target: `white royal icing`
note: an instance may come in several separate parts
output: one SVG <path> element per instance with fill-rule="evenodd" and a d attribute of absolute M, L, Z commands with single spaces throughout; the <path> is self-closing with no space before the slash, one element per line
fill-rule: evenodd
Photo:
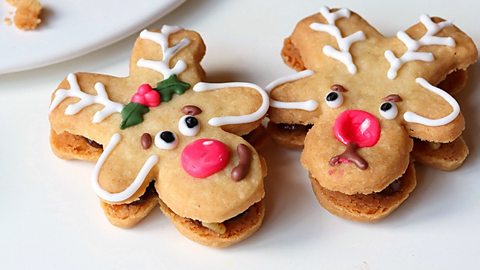
<path fill-rule="evenodd" d="M 432 119 L 421 116 L 413 112 L 408 111 L 404 113 L 403 117 L 404 117 L 405 121 L 413 123 L 417 123 L 429 126 L 439 126 L 447 124 L 451 122 L 456 119 L 460 112 L 460 108 L 458 103 L 453 97 L 443 90 L 439 88 L 432 85 L 423 78 L 417 78 L 416 82 L 426 89 L 438 95 L 444 99 L 453 108 L 452 112 L 448 115 L 442 118 L 436 119 Z"/>
<path fill-rule="evenodd" d="M 414 40 L 403 31 L 397 32 L 397 38 L 403 42 L 407 48 L 407 51 L 398 59 L 391 50 L 387 50 L 384 55 L 390 64 L 390 67 L 387 73 L 387 77 L 390 79 L 396 79 L 398 71 L 405 63 L 418 60 L 426 62 L 430 62 L 434 60 L 434 55 L 430 52 L 419 52 L 417 51 L 420 47 L 428 45 L 442 45 L 451 47 L 455 46 L 455 40 L 450 37 L 439 37 L 435 36 L 440 30 L 453 24 L 449 21 L 445 21 L 438 23 L 434 23 L 429 16 L 424 14 L 420 16 L 420 22 L 425 26 L 426 30 L 425 34 L 419 40 Z"/>
<path fill-rule="evenodd" d="M 162 60 L 154 60 L 146 59 L 142 58 L 137 61 L 137 66 L 141 67 L 148 68 L 161 73 L 165 79 L 169 77 L 174 74 L 178 74 L 182 72 L 187 68 L 187 64 L 182 60 L 177 61 L 173 68 L 170 68 L 170 61 L 173 56 L 179 51 L 185 47 L 190 44 L 190 39 L 184 38 L 179 42 L 173 46 L 169 47 L 169 35 L 175 33 L 183 29 L 181 27 L 164 25 L 162 28 L 160 33 L 156 32 L 152 32 L 147 30 L 143 30 L 140 35 L 140 38 L 149 40 L 154 42 L 160 45 L 162 52 Z"/>
<path fill-rule="evenodd" d="M 278 108 L 283 109 L 299 109 L 307 111 L 315 111 L 318 107 L 318 102 L 314 100 L 310 100 L 299 102 L 284 102 L 275 100 L 270 97 L 270 107 Z M 267 85 L 265 89 L 269 94 L 275 88 L 286 83 L 308 77 L 314 74 L 314 72 L 310 70 L 305 70 L 300 72 L 282 77 L 275 80 Z"/>
<path fill-rule="evenodd" d="M 98 82 L 93 86 L 97 92 L 97 95 L 91 95 L 83 92 L 79 85 L 75 74 L 69 73 L 67 79 L 70 85 L 70 89 L 58 89 L 50 106 L 50 112 L 52 112 L 62 101 L 68 97 L 73 97 L 81 99 L 78 102 L 68 105 L 65 110 L 65 115 L 74 115 L 81 111 L 85 107 L 95 104 L 99 104 L 105 107 L 101 110 L 96 112 L 93 117 L 92 122 L 94 123 L 98 123 L 102 121 L 107 117 L 114 113 L 120 113 L 124 107 L 124 105 L 110 100 L 103 84 Z"/>
<path fill-rule="evenodd" d="M 193 87 L 193 91 L 197 92 L 201 92 L 215 90 L 224 88 L 241 87 L 251 88 L 257 91 L 261 95 L 262 99 L 262 103 L 258 110 L 252 113 L 247 115 L 235 116 L 230 116 L 216 117 L 209 119 L 208 123 L 213 126 L 221 126 L 231 124 L 239 124 L 255 122 L 261 118 L 267 113 L 269 106 L 269 98 L 267 92 L 255 84 L 242 82 L 220 83 L 209 83 L 199 82 Z"/>
<path fill-rule="evenodd" d="M 316 23 L 309 24 L 312 30 L 326 32 L 331 35 L 336 39 L 338 46 L 340 50 L 338 50 L 329 45 L 325 45 L 322 50 L 324 54 L 337 60 L 343 63 L 351 74 L 355 74 L 357 72 L 357 68 L 353 61 L 352 56 L 349 50 L 352 44 L 359 41 L 366 39 L 365 35 L 362 31 L 358 31 L 346 37 L 342 37 L 341 31 L 335 24 L 336 20 L 343 18 L 349 18 L 351 14 L 350 10 L 343 8 L 332 13 L 328 7 L 321 7 L 320 12 L 326 20 L 328 24 Z"/>
<path fill-rule="evenodd" d="M 151 155 L 144 164 L 138 173 L 136 177 L 132 183 L 123 191 L 118 193 L 111 193 L 103 189 L 100 185 L 98 181 L 100 171 L 106 160 L 114 149 L 118 144 L 122 138 L 120 134 L 116 132 L 111 138 L 107 146 L 96 163 L 92 177 L 92 186 L 97 196 L 106 201 L 114 203 L 123 201 L 129 198 L 138 191 L 144 182 L 146 177 L 150 171 L 158 162 L 158 157 L 155 155 Z"/>

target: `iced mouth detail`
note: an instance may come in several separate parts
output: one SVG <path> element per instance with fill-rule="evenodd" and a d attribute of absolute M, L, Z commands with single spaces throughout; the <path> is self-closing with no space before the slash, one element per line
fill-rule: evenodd
<path fill-rule="evenodd" d="M 329 162 L 330 166 L 336 166 L 343 163 L 353 162 L 359 169 L 364 170 L 368 168 L 368 162 L 357 153 L 358 148 L 369 147 L 375 146 L 379 139 L 381 131 L 380 124 L 377 118 L 370 113 L 360 110 L 346 110 L 339 115 L 336 120 L 333 129 L 334 135 L 338 141 L 347 146 L 344 152 L 331 158 Z"/>

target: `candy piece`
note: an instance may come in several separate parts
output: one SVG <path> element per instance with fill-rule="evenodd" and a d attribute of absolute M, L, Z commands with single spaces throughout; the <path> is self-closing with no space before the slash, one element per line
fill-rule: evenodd
<path fill-rule="evenodd" d="M 181 158 L 182 165 L 185 171 L 192 176 L 198 178 L 205 178 L 221 170 L 226 167 L 230 160 L 230 152 L 228 147 L 223 143 L 219 141 L 211 139 L 200 139 L 191 143 L 185 147 L 182 153 Z"/>
<path fill-rule="evenodd" d="M 157 91 L 153 90 L 151 86 L 147 84 L 142 84 L 138 89 L 136 93 L 132 97 L 131 101 L 149 107 L 155 107 L 159 105 L 161 100 L 160 94 Z"/>
<path fill-rule="evenodd" d="M 379 139 L 381 130 L 379 122 L 376 117 L 369 113 L 359 110 L 348 110 L 341 113 L 337 118 L 333 129 L 335 137 L 344 144 L 354 143 L 359 147 L 370 147 L 375 145 Z"/>

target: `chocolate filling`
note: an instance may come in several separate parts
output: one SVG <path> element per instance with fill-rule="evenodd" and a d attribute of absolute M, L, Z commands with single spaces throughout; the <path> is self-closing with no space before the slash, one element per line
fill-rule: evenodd
<path fill-rule="evenodd" d="M 149 198 L 152 196 L 157 195 L 157 194 L 154 183 L 156 182 L 154 181 L 152 181 L 148 186 L 144 194 L 137 200 L 129 204 L 129 205 L 133 205 L 140 204 L 144 202 Z"/>
<path fill-rule="evenodd" d="M 82 136 L 83 140 L 84 138 L 87 143 L 88 144 L 93 147 L 95 148 L 102 149 L 103 149 L 103 145 L 100 144 L 96 142 L 95 141 L 88 138 Z"/>
<path fill-rule="evenodd" d="M 393 182 L 383 190 L 377 193 L 377 194 L 385 196 L 389 196 L 394 194 L 401 190 L 403 185 L 403 182 L 401 178 L 399 179 L 398 179 Z"/>
<path fill-rule="evenodd" d="M 306 132 L 313 127 L 313 124 L 304 125 L 298 124 L 291 124 L 279 123 L 275 125 L 278 127 L 276 128 L 286 131 L 301 131 Z"/>

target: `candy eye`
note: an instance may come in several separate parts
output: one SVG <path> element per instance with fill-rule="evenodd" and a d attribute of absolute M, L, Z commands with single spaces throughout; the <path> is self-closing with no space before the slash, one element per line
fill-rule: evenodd
<path fill-rule="evenodd" d="M 181 118 L 180 119 L 178 125 L 179 130 L 183 135 L 188 136 L 193 136 L 197 135 L 200 129 L 200 125 L 198 120 L 195 116 L 186 115 Z"/>
<path fill-rule="evenodd" d="M 325 100 L 327 104 L 330 108 L 336 108 L 340 107 L 343 103 L 343 96 L 341 92 L 337 91 L 331 91 L 326 95 Z"/>
<path fill-rule="evenodd" d="M 173 149 L 177 146 L 178 142 L 178 140 L 176 136 L 173 132 L 169 131 L 162 131 L 158 133 L 157 133 L 155 137 L 155 145 L 160 149 L 169 150 Z"/>
<path fill-rule="evenodd" d="M 389 120 L 393 119 L 397 116 L 398 112 L 398 110 L 396 104 L 388 101 L 389 102 L 383 102 L 380 106 L 379 111 L 382 117 Z"/>

